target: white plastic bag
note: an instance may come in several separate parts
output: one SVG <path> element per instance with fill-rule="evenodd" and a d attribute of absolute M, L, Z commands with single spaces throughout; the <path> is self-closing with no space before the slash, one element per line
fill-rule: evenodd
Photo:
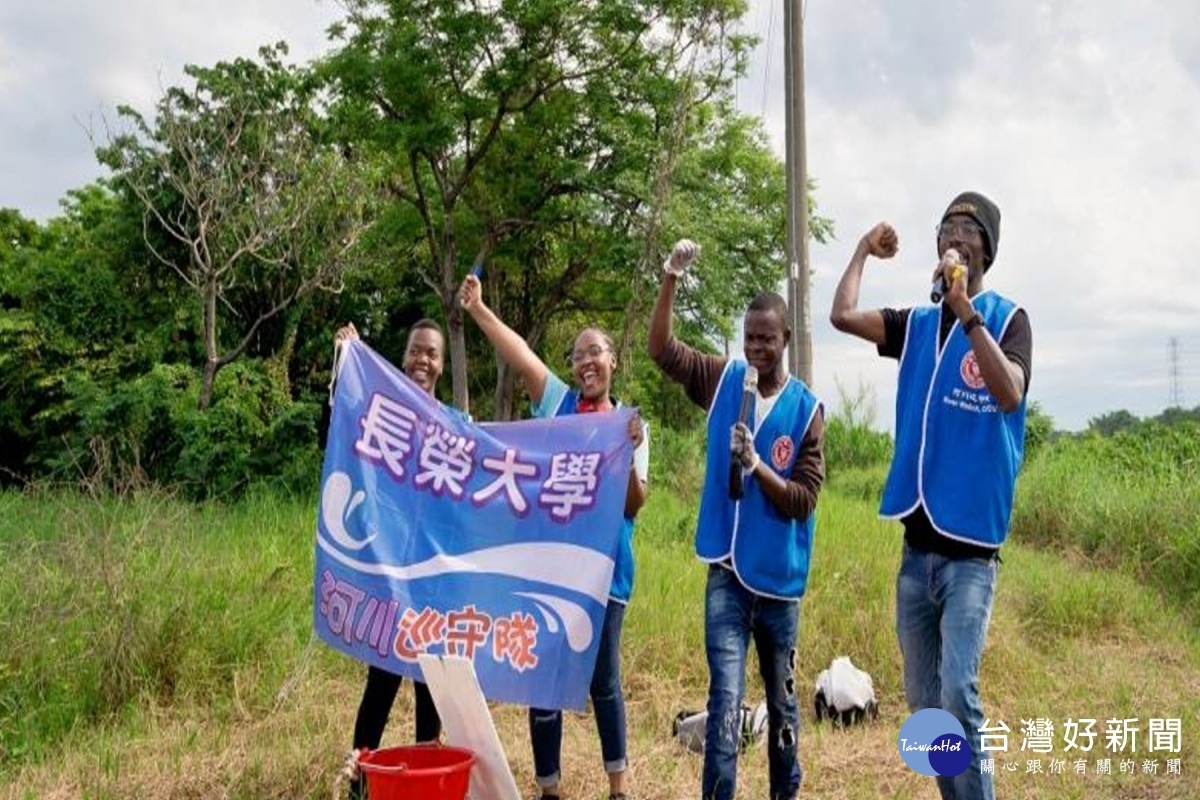
<path fill-rule="evenodd" d="M 821 672 L 816 680 L 814 704 L 817 718 L 828 718 L 848 724 L 877 716 L 877 704 L 872 680 L 870 675 L 854 666 L 849 657 L 839 656 L 833 660 L 829 668 Z"/>

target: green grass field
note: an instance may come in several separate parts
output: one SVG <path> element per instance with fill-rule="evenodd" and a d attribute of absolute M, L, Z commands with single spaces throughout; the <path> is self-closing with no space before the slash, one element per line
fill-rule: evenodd
<path fill-rule="evenodd" d="M 255 496 L 232 506 L 194 506 L 157 494 L 124 501 L 31 492 L 0 494 L 0 600 L 6 612 L 0 620 L 0 798 L 329 798 L 348 743 L 365 669 L 310 637 L 314 501 Z M 1011 727 L 1008 754 L 998 754 L 998 796 L 1006 798 L 1200 798 L 1200 640 L 1193 618 L 1128 569 L 1100 568 L 1074 548 L 1040 548 L 1016 542 L 1007 544 L 981 681 L 987 714 Z M 821 497 L 815 559 L 802 616 L 798 664 L 805 798 L 934 798 L 934 782 L 910 772 L 897 753 L 896 736 L 907 714 L 900 689 L 900 661 L 892 630 L 893 588 L 900 541 L 898 527 L 878 521 L 864 491 L 835 486 Z M 668 736 L 677 710 L 703 707 L 707 679 L 702 643 L 703 568 L 691 554 L 694 500 L 681 491 L 653 491 L 637 533 L 638 576 L 623 643 L 633 785 L 640 800 L 675 800 L 699 795 L 700 758 L 682 751 Z M 1060 725 L 1069 718 L 1140 720 L 1135 774 L 1121 774 L 1121 755 L 1103 754 L 1103 734 L 1081 776 L 1057 734 L 1054 753 L 1020 752 L 1022 720 L 1041 717 Z M 880 719 L 862 728 L 838 729 L 812 722 L 812 685 L 819 670 L 844 654 L 875 677 Z M 563 789 L 569 797 L 590 800 L 607 796 L 593 723 L 587 714 L 567 714 Z M 496 706 L 497 725 L 522 791 L 532 795 L 531 758 L 523 709 Z M 1147 753 L 1149 718 L 1181 719 L 1181 753 Z M 767 796 L 765 753 L 760 745 L 741 761 L 740 797 Z M 411 691 L 404 687 L 384 743 L 402 744 L 411 738 Z M 1097 774 L 1096 758 L 1111 756 L 1111 775 Z M 1051 773 L 1051 758 L 1070 762 L 1065 774 Z M 1180 775 L 1167 775 L 1167 757 L 1179 759 Z M 747 695 L 757 701 L 762 690 L 752 677 Z M 1143 763 L 1156 759 L 1158 775 L 1143 774 Z M 1042 773 L 1028 772 L 1033 759 L 1041 759 Z"/>

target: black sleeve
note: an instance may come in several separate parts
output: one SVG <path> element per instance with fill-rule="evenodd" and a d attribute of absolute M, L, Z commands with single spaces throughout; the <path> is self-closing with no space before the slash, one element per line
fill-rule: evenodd
<path fill-rule="evenodd" d="M 1022 369 L 1025 379 L 1025 393 L 1028 394 L 1031 377 L 1032 359 L 1032 334 L 1027 312 L 1023 309 L 1018 309 L 1014 314 L 999 343 L 1001 349 L 1009 360 L 1016 364 Z"/>
<path fill-rule="evenodd" d="M 877 351 L 880 356 L 898 360 L 902 354 L 906 336 L 908 319 L 912 309 L 902 309 L 882 308 L 881 312 L 883 316 L 885 329 L 885 342 L 877 347 Z"/>

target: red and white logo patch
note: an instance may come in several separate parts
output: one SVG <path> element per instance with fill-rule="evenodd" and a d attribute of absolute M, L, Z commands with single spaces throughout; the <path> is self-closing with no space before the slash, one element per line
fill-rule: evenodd
<path fill-rule="evenodd" d="M 795 448 L 794 444 L 791 438 L 787 436 L 781 436 L 773 442 L 771 449 L 771 457 L 772 463 L 776 471 L 782 471 L 790 464 Z"/>
<path fill-rule="evenodd" d="M 974 390 L 979 390 L 985 386 L 981 371 L 973 350 L 968 350 L 960 364 L 960 375 L 967 386 Z"/>

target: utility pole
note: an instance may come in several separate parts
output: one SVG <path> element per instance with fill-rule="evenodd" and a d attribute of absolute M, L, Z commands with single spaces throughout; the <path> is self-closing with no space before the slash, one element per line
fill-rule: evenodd
<path fill-rule="evenodd" d="M 789 263 L 788 298 L 791 316 L 792 337 L 789 349 L 790 372 L 812 386 L 812 330 L 810 300 L 810 275 L 808 253 L 808 204 L 807 191 L 803 31 L 804 15 L 804 0 L 785 0 L 785 132 L 786 144 L 785 153 L 787 184 L 787 255 Z"/>

